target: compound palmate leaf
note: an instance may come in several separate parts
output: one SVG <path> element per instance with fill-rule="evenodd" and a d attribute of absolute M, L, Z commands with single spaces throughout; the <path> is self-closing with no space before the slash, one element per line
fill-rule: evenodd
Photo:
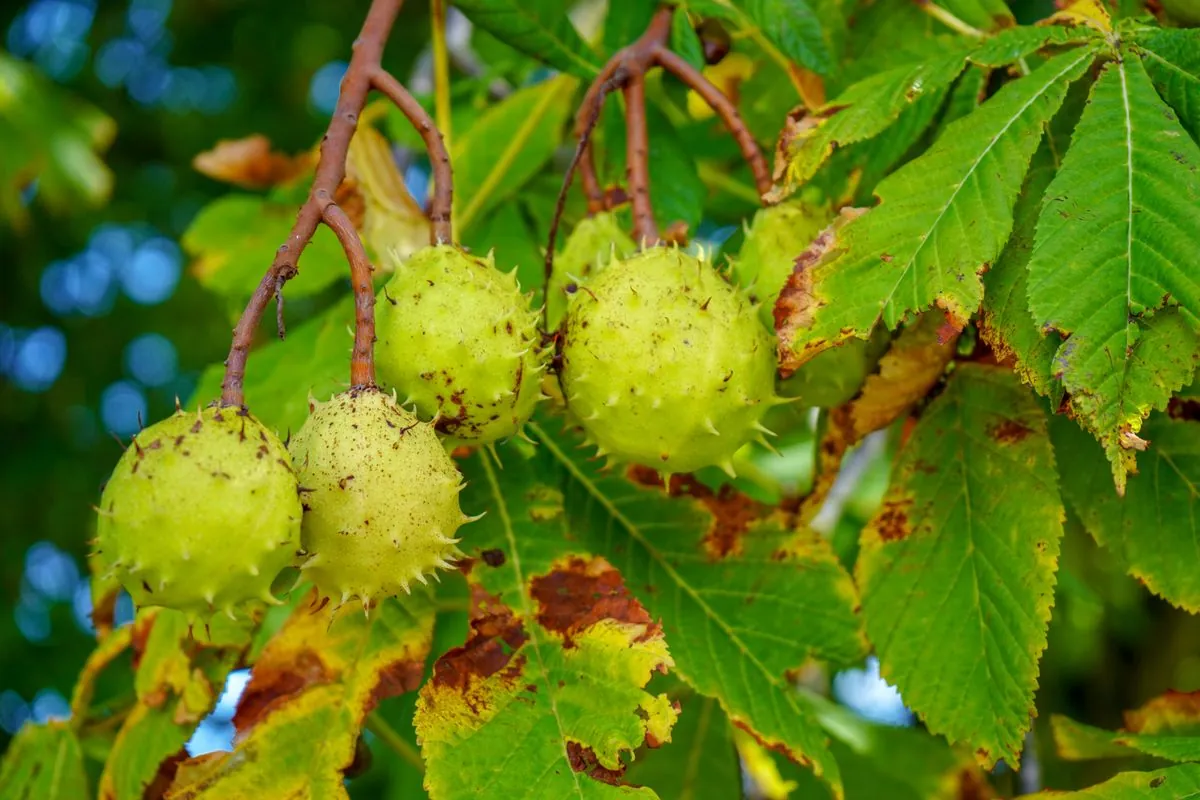
<path fill-rule="evenodd" d="M 898 686 L 906 702 L 923 717 L 931 731 L 969 744 L 986 767 L 1001 759 L 1015 764 L 1030 722 L 1040 654 L 1045 646 L 1064 514 L 1055 480 L 1054 457 L 1042 411 L 1011 371 L 968 363 L 958 367 L 943 392 L 925 411 L 899 457 L 892 484 L 882 506 L 865 531 L 857 569 L 868 633 L 881 661 L 883 675 Z"/>
<path fill-rule="evenodd" d="M 1060 170 L 1047 190 L 1028 267 L 1030 307 L 1039 326 L 1067 337 L 1055 358 L 1076 417 L 1098 437 L 1112 462 L 1118 490 L 1123 488 L 1126 474 L 1134 465 L 1133 448 L 1143 446 L 1135 435 L 1149 411 L 1163 408 L 1173 392 L 1189 381 L 1194 368 L 1200 312 L 1200 286 L 1192 268 L 1200 243 L 1200 150 L 1156 91 L 1139 58 L 1127 51 L 1122 59 L 1108 63 L 1097 80 Z M 1150 316 L 1166 306 L 1176 307 L 1179 313 Z"/>
<path fill-rule="evenodd" d="M 652 791 L 624 785 L 624 756 L 647 743 L 655 746 L 668 741 L 677 713 L 666 695 L 647 693 L 643 688 L 655 671 L 665 671 L 673 664 L 660 628 L 629 594 L 615 568 L 566 539 L 561 492 L 541 471 L 527 447 L 512 445 L 502 449 L 504 483 L 485 452 L 464 465 L 468 484 L 463 500 L 466 507 L 488 513 L 469 530 L 469 553 L 475 557 L 469 573 L 474 599 L 471 639 L 439 658 L 430 681 L 421 691 L 414 722 L 427 766 L 425 784 L 433 800 L 487 796 L 512 798 L 656 796 Z"/>
<path fill-rule="evenodd" d="M 1060 715 L 1052 716 L 1051 723 L 1057 750 L 1061 757 L 1071 760 L 1132 756 L 1141 753 L 1178 762 L 1200 761 L 1200 693 L 1185 693 L 1171 691 L 1150 701 L 1138 709 L 1126 712 L 1124 729 L 1116 731 L 1109 731 L 1080 723 Z"/>
<path fill-rule="evenodd" d="M 974 113 L 951 124 L 928 153 L 905 166 L 878 185 L 879 206 L 844 226 L 837 248 L 807 274 L 806 301 L 798 303 L 788 322 L 800 328 L 784 361 L 793 367 L 853 336 L 865 337 L 880 319 L 890 327 L 936 303 L 961 325 L 978 307 L 983 294 L 980 273 L 998 256 L 1012 229 L 1013 207 L 1031 157 L 1041 140 L 1043 126 L 1060 106 L 1071 83 L 1083 74 L 1096 55 L 1093 45 L 1072 49 L 1047 61 L 1030 75 L 1008 84 Z"/>
<path fill-rule="evenodd" d="M 788 675 L 813 655 L 843 664 L 861 658 L 865 649 L 854 586 L 826 542 L 808 531 L 792 531 L 736 492 L 711 493 L 699 485 L 675 482 L 668 497 L 652 471 L 630 470 L 641 486 L 614 472 L 601 472 L 579 449 L 580 441 L 573 433 L 552 434 L 551 422 L 534 425 L 529 430 L 558 470 L 568 528 L 581 544 L 610 561 L 653 616 L 661 620 L 678 674 L 702 695 L 717 699 L 730 719 L 766 745 L 808 766 L 841 796 L 840 776 L 807 700 L 794 689 Z"/>

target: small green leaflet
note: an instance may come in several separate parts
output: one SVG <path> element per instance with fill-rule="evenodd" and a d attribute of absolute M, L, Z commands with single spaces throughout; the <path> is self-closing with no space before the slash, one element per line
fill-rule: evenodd
<path fill-rule="evenodd" d="M 23 726 L 9 745 L 0 768 L 0 797 L 15 800 L 86 800 L 91 796 L 80 744 L 74 731 L 65 722 L 54 721 L 41 725 L 28 723 Z"/>
<path fill-rule="evenodd" d="M 729 718 L 753 731 L 760 741 L 810 765 L 841 796 L 839 772 L 805 698 L 796 691 L 786 675 L 812 655 L 845 664 L 861 658 L 865 650 L 853 585 L 826 541 L 806 531 L 793 532 L 771 518 L 758 519 L 739 497 L 667 497 L 660 488 L 638 486 L 620 475 L 598 472 L 574 434 L 550 435 L 547 422 L 530 425 L 528 430 L 559 473 L 567 528 L 581 545 L 611 562 L 653 616 L 661 619 L 678 674 L 701 694 L 718 699 Z"/>
<path fill-rule="evenodd" d="M 1060 715 L 1051 716 L 1051 725 L 1058 754 L 1065 759 L 1072 760 L 1133 756 L 1141 753 L 1178 762 L 1200 761 L 1200 693 L 1185 693 L 1171 691 L 1150 701 L 1137 710 L 1126 712 L 1124 730 L 1109 731 L 1080 723 Z"/>
<path fill-rule="evenodd" d="M 820 20 L 809 0 L 734 0 L 734 5 L 740 8 L 761 31 L 764 36 L 790 60 L 821 74 L 828 72 L 833 65 L 830 47 L 823 34 Z"/>
<path fill-rule="evenodd" d="M 584 78 L 590 78 L 599 72 L 603 62 L 580 36 L 567 16 L 565 6 L 556 0 L 455 0 L 454 5 L 474 23 L 525 54 L 560 70 Z"/>
<path fill-rule="evenodd" d="M 1028 297 L 1038 327 L 1057 331 L 1067 338 L 1056 354 L 1056 366 L 1076 414 L 1106 447 L 1119 492 L 1134 464 L 1135 435 L 1149 411 L 1164 408 L 1172 393 L 1190 380 L 1197 348 L 1195 329 L 1200 322 L 1200 287 L 1189 269 L 1200 249 L 1200 150 L 1159 97 L 1139 59 L 1126 52 L 1124 60 L 1107 63 L 1096 83 L 1061 168 L 1048 188 L 1029 265 Z M 1166 306 L 1178 306 L 1179 315 L 1150 316 Z M 1097 168 L 1115 163 L 1119 168 Z"/>
<path fill-rule="evenodd" d="M 810 284 L 806 303 L 801 303 L 790 318 L 802 328 L 792 345 L 793 355 L 799 364 L 853 336 L 865 337 L 881 319 L 892 329 L 914 313 L 938 304 L 956 324 L 963 325 L 979 306 L 983 294 L 980 273 L 999 255 L 1011 231 L 1014 205 L 1027 168 L 1042 136 L 1042 128 L 1060 106 L 1071 83 L 1083 74 L 1095 56 L 1094 47 L 1081 47 L 1054 57 L 1026 77 L 1008 84 L 974 113 L 954 123 L 926 154 L 908 164 L 878 185 L 879 206 L 844 227 L 835 254 L 818 263 L 807 278 Z"/>
<path fill-rule="evenodd" d="M 922 716 L 931 731 L 970 744 L 981 764 L 990 767 L 1001 759 L 1016 765 L 1033 708 L 1039 657 L 1045 647 L 1064 513 L 1054 478 L 1054 459 L 1043 414 L 1031 395 L 1007 369 L 961 363 L 940 395 L 926 410 L 898 458 L 892 484 L 882 506 L 864 533 L 857 569 L 868 633 L 877 650 L 884 677 L 896 684 L 908 704 Z"/>
<path fill-rule="evenodd" d="M 614 568 L 571 542 L 563 525 L 562 497 L 527 448 L 515 444 L 501 449 L 504 473 L 481 452 L 463 466 L 468 485 L 462 500 L 467 509 L 488 514 L 462 532 L 473 560 L 468 578 L 476 590 L 471 639 L 440 658 L 418 701 L 415 723 L 427 767 L 426 786 L 434 800 L 492 795 L 510 798 L 655 796 L 652 791 L 623 786 L 623 758 L 645 743 L 668 743 L 677 714 L 667 697 L 642 690 L 654 672 L 665 671 L 673 664 L 661 631 L 628 592 Z"/>
<path fill-rule="evenodd" d="M 1049 791 L 1023 796 L 1023 800 L 1193 800 L 1200 796 L 1200 765 L 1187 764 L 1149 772 L 1123 772 L 1103 783 L 1078 791 Z"/>
<path fill-rule="evenodd" d="M 1181 122 L 1195 138 L 1200 135 L 1200 31 L 1193 29 L 1165 29 L 1156 27 L 1140 30 L 1136 33 L 1135 42 L 1144 67 L 1162 97 L 1178 114 Z"/>
<path fill-rule="evenodd" d="M 1096 444 L 1071 421 L 1057 418 L 1052 427 L 1059 463 L 1070 465 L 1060 476 L 1064 496 L 1097 542 L 1111 551 L 1129 573 L 1142 581 L 1149 590 L 1191 613 L 1200 613 L 1200 571 L 1195 567 L 1200 556 L 1197 486 L 1200 482 L 1200 424 L 1155 415 L 1147 422 L 1142 433 L 1151 444 L 1140 460 L 1138 474 L 1130 476 L 1123 499 L 1114 492 L 1109 475 Z"/>

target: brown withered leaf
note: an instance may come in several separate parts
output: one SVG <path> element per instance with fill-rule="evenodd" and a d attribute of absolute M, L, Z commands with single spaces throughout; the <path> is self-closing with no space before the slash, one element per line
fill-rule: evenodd
<path fill-rule="evenodd" d="M 270 140 L 262 134 L 255 134 L 244 138 L 233 140 L 220 140 L 212 149 L 195 155 L 192 164 L 194 169 L 211 178 L 245 188 L 256 189 L 265 189 L 293 180 L 315 166 L 315 154 L 311 152 L 290 156 L 272 150 Z"/>

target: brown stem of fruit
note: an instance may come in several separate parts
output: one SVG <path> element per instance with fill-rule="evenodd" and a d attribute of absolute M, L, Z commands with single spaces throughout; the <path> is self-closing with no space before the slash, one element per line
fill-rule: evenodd
<path fill-rule="evenodd" d="M 634 217 L 634 238 L 645 244 L 655 244 L 659 238 L 650 200 L 649 151 L 645 112 L 645 73 L 657 65 L 669 72 L 698 94 L 723 121 L 735 139 L 754 176 L 760 198 L 765 205 L 772 186 L 770 172 L 761 151 L 731 101 L 696 69 L 668 49 L 673 7 L 663 7 L 656 12 L 646 30 L 637 40 L 613 55 L 586 91 L 576 117 L 575 132 L 578 142 L 576 153 L 564 177 L 563 186 L 551 225 L 545 268 L 547 282 L 552 271 L 556 234 L 574 172 L 579 171 L 590 215 L 609 208 L 608 199 L 598 180 L 590 139 L 608 93 L 621 88 L 626 98 L 627 152 L 627 179 Z"/>
<path fill-rule="evenodd" d="M 328 205 L 325 210 L 323 220 L 333 231 L 341 243 L 350 266 L 352 287 L 355 301 L 355 335 L 350 367 L 352 388 L 369 388 L 375 386 L 375 373 L 373 357 L 373 347 L 375 339 L 374 289 L 372 275 L 373 269 L 353 223 L 338 205 Z"/>
<path fill-rule="evenodd" d="M 431 117 L 394 76 L 376 65 L 371 75 L 371 85 L 390 99 L 404 115 L 423 139 L 431 165 L 434 187 L 434 192 L 430 202 L 429 215 L 431 226 L 431 244 L 453 243 L 452 220 L 453 184 L 451 161 L 441 133 Z"/>
<path fill-rule="evenodd" d="M 340 241 L 350 263 L 356 298 L 356 342 L 351 367 L 352 385 L 373 385 L 373 359 L 374 321 L 369 262 L 354 226 L 333 200 L 336 192 L 345 177 L 348 149 L 370 90 L 376 89 L 390 98 L 412 123 L 424 140 L 431 162 L 435 187 L 429 210 L 432 243 L 452 242 L 451 223 L 452 177 L 449 157 L 437 127 L 411 96 L 381 65 L 383 50 L 404 0 L 372 0 L 344 77 L 339 98 L 321 145 L 312 186 L 286 242 L 280 246 L 272 263 L 253 294 L 235 328 L 225 370 L 220 404 L 224 406 L 244 406 L 244 378 L 251 343 L 266 307 L 273 297 L 277 299 L 277 328 L 281 339 L 284 335 L 282 290 L 285 283 L 298 274 L 298 260 L 322 221 L 331 228 Z M 363 302 L 363 274 L 370 302 Z"/>

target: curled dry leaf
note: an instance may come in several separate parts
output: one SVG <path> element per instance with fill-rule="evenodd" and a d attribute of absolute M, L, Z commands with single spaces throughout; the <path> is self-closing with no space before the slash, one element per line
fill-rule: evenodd
<path fill-rule="evenodd" d="M 221 140 L 210 150 L 198 154 L 193 160 L 193 167 L 201 173 L 213 179 L 250 189 L 264 189 L 291 181 L 311 168 L 315 161 L 313 152 L 306 152 L 296 156 L 289 156 L 272 150 L 270 140 L 261 134 L 255 134 L 238 140 Z"/>

